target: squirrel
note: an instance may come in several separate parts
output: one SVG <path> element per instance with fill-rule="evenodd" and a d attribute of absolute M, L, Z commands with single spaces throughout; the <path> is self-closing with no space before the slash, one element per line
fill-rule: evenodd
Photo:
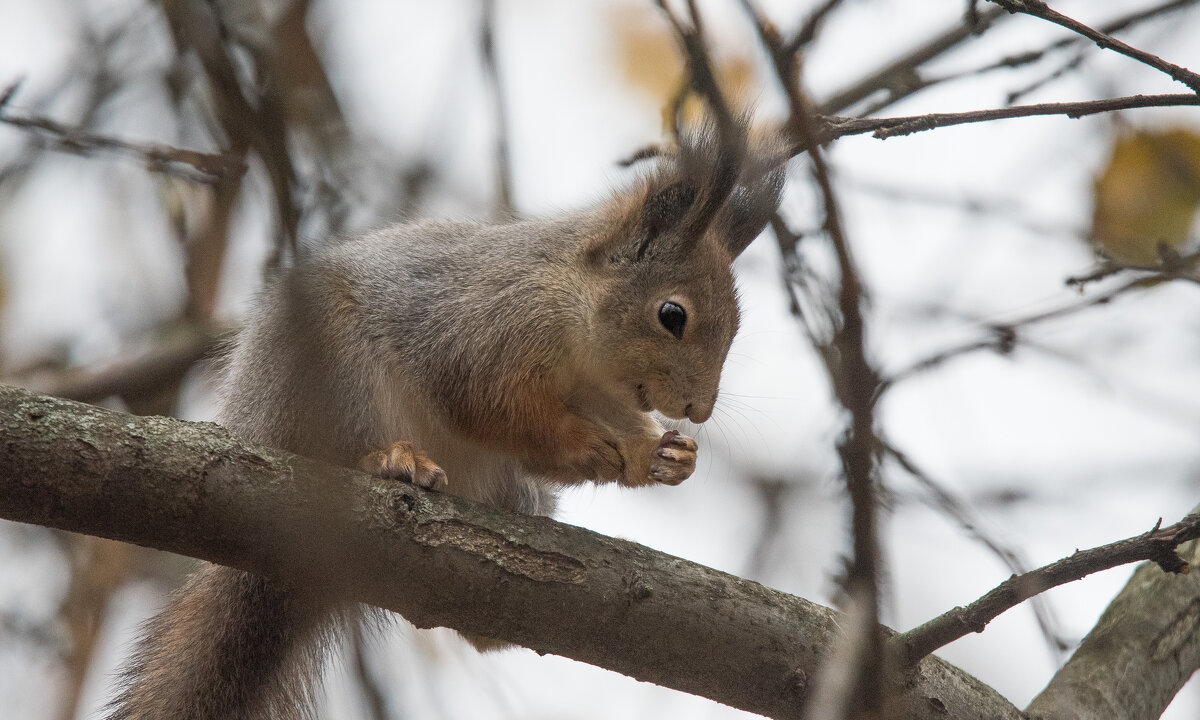
<path fill-rule="evenodd" d="M 587 481 L 635 486 L 679 484 L 695 469 L 697 443 L 661 426 L 649 413 L 701 423 L 713 413 L 722 367 L 737 328 L 739 315 L 731 263 L 763 229 L 781 199 L 783 153 L 767 139 L 729 149 L 711 129 L 685 137 L 634 185 L 591 208 L 552 219 L 493 223 L 435 221 L 400 224 L 329 244 L 288 269 L 266 290 L 227 353 L 219 422 L 254 441 L 527 514 L 551 515 L 560 486 Z M 242 571 L 209 564 L 189 578 L 145 629 L 108 714 L 109 720 L 256 720 L 312 717 L 311 692 L 318 685 L 322 660 L 339 629 L 360 619 L 363 611 Z M 497 640 L 467 637 L 480 650 L 505 645 Z"/>

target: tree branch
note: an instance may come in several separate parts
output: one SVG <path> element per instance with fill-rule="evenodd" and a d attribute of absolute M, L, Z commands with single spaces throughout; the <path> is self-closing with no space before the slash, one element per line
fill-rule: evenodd
<path fill-rule="evenodd" d="M 229 35 L 219 4 L 200 0 L 190 0 L 186 2 L 164 3 L 161 8 L 179 50 L 188 49 L 194 52 L 208 82 L 216 117 L 230 144 L 238 154 L 252 147 L 262 161 L 270 183 L 284 240 L 295 251 L 300 212 L 295 195 L 298 179 L 294 162 L 288 146 L 288 136 L 279 101 L 263 87 L 249 96 L 239 79 L 233 52 L 227 43 Z"/>
<path fill-rule="evenodd" d="M 1143 560 L 1152 561 L 1165 572 L 1187 574 L 1191 566 L 1177 554 L 1175 548 L 1183 543 L 1200 537 L 1200 513 L 1192 513 L 1174 525 L 1164 528 L 1157 525 L 1147 533 L 1084 551 L 1077 551 L 1072 555 L 1033 571 L 1013 576 L 977 600 L 964 607 L 957 607 L 912 630 L 894 636 L 890 641 L 891 647 L 900 652 L 905 663 L 912 663 L 941 647 L 973 632 L 982 632 L 988 623 L 1004 612 L 1032 597 L 1054 587 L 1075 581 L 1096 572 Z"/>
<path fill-rule="evenodd" d="M 925 489 L 931 497 L 933 507 L 939 509 L 949 518 L 956 522 L 967 535 L 982 545 L 1007 566 L 1010 572 L 1020 575 L 1028 572 L 1028 566 L 1018 552 L 987 532 L 975 518 L 968 504 L 937 481 L 921 468 L 906 454 L 885 441 L 884 447 L 888 455 Z M 1057 629 L 1049 607 L 1041 596 L 1035 596 L 1029 599 L 1036 621 L 1055 658 L 1060 661 L 1064 652 L 1070 648 Z"/>
<path fill-rule="evenodd" d="M 198 362 L 215 349 L 225 338 L 224 334 L 210 327 L 181 323 L 149 346 L 139 348 L 100 366 L 72 369 L 53 374 L 35 372 L 19 374 L 18 381 L 38 391 L 58 397 L 86 402 L 97 402 L 114 395 L 137 398 L 144 398 L 176 383 Z"/>
<path fill-rule="evenodd" d="M 447 626 L 579 660 L 774 718 L 801 718 L 811 679 L 841 632 L 834 610 L 631 543 L 537 517 L 518 516 L 449 496 L 319 463 L 242 441 L 216 425 L 154 417 L 139 418 L 0 385 L 0 516 L 155 547 L 331 591 L 396 611 L 420 627 Z M 897 718 L 927 718 L 934 707 L 956 717 L 1021 718 L 1017 710 L 996 693 L 953 666 L 931 657 L 920 664 L 919 676 L 899 689 Z"/>
<path fill-rule="evenodd" d="M 958 22 L 932 38 L 859 80 L 850 87 L 838 92 L 820 105 L 817 111 L 823 115 L 837 114 L 862 101 L 881 89 L 887 89 L 896 97 L 902 97 L 911 93 L 903 88 L 911 86 L 911 80 L 919 67 L 951 50 L 966 40 L 985 31 L 995 22 L 1006 18 L 1007 14 L 998 8 L 989 8 L 977 15 L 974 22 Z"/>
<path fill-rule="evenodd" d="M 1105 33 L 1094 29 L 1054 10 L 1040 0 L 990 0 L 1011 13 L 1022 13 L 1057 24 L 1093 41 L 1097 46 L 1114 51 L 1167 74 L 1173 79 L 1184 84 L 1196 92 L 1200 94 L 1200 76 L 1186 68 L 1167 62 L 1157 56 L 1133 47 Z"/>
<path fill-rule="evenodd" d="M 1159 249 L 1163 256 L 1158 263 L 1143 265 L 1123 263 L 1108 259 L 1101 262 L 1100 266 L 1091 272 L 1083 275 L 1070 277 L 1065 281 L 1068 286 L 1081 288 L 1086 285 L 1120 273 L 1131 272 L 1149 274 L 1147 280 L 1185 280 L 1200 284 L 1200 251 L 1182 256 L 1177 255 L 1171 248 L 1164 246 Z"/>
<path fill-rule="evenodd" d="M 157 144 L 143 144 L 83 131 L 45 117 L 13 115 L 2 110 L 4 103 L 0 103 L 0 123 L 34 133 L 47 140 L 52 148 L 68 153 L 85 154 L 95 151 L 110 152 L 139 158 L 148 170 L 176 176 L 202 183 L 215 184 L 227 178 L 241 176 L 246 167 L 239 157 L 228 152 L 215 154 Z"/>
<path fill-rule="evenodd" d="M 1200 664 L 1200 574 L 1163 574 L 1152 562 L 1140 566 L 1082 642 L 1077 651 L 1025 711 L 1034 720 L 1108 720 L 1112 718 L 1157 719 Z M 1200 544 L 1193 541 L 1177 549 L 1190 565 L 1200 564 Z"/>
<path fill-rule="evenodd" d="M 1074 120 L 1089 115 L 1135 108 L 1186 106 L 1200 106 L 1200 94 L 1167 94 L 1163 95 L 1138 95 L 1089 101 L 1045 103 L 953 113 L 932 113 L 924 115 L 883 118 L 852 118 L 826 117 L 822 118 L 827 124 L 820 139 L 823 144 L 838 138 L 871 132 L 878 140 L 956 125 L 1022 117 L 1063 115 Z M 805 147 L 797 147 L 792 150 L 797 153 L 804 151 Z"/>
<path fill-rule="evenodd" d="M 1053 52 L 1071 49 L 1070 58 L 1045 76 L 1006 94 L 1006 104 L 1013 104 L 1021 97 L 1079 67 L 1088 57 L 1083 46 L 1087 39 L 1076 34 L 1055 40 L 1039 49 L 1018 52 L 973 68 L 929 76 L 920 72 L 918 67 L 913 67 L 906 78 L 896 78 L 887 95 L 856 114 L 863 117 L 876 114 L 880 110 L 917 92 L 950 82 L 976 77 L 997 70 L 1018 68 L 1040 62 Z M 1154 6 L 1143 8 L 1110 20 L 1097 28 L 1102 33 L 1111 34 L 1132 28 L 1144 22 L 1157 19 L 1172 12 L 1195 5 L 1198 0 L 1170 0 Z M 1001 8 L 991 7 L 985 13 L 1008 15 Z M 833 114 L 845 108 L 837 108 L 826 113 Z M 981 20 L 986 16 L 982 13 L 978 13 Z M 986 29 L 990 26 L 980 28 L 980 32 Z"/>
<path fill-rule="evenodd" d="M 509 143 L 511 134 L 508 118 L 504 88 L 496 56 L 495 39 L 495 0 L 483 0 L 480 30 L 480 49 L 485 75 L 491 94 L 493 120 L 495 124 L 495 167 L 496 186 L 495 215 L 504 218 L 510 217 L 514 214 L 512 161 Z"/>

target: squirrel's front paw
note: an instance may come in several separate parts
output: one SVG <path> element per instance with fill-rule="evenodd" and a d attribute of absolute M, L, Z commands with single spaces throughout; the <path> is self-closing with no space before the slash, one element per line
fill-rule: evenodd
<path fill-rule="evenodd" d="M 414 447 L 412 443 L 401 441 L 391 444 L 386 450 L 373 452 L 363 457 L 359 463 L 360 470 L 379 477 L 407 481 L 425 489 L 438 490 L 446 486 L 448 482 L 445 471 Z"/>
<path fill-rule="evenodd" d="M 655 482 L 668 485 L 677 485 L 688 478 L 695 469 L 698 449 L 697 443 L 691 438 L 683 435 L 677 431 L 671 430 L 663 434 L 654 453 L 650 468 L 650 478 Z"/>
<path fill-rule="evenodd" d="M 598 482 L 611 481 L 620 477 L 625 466 L 625 462 L 615 442 L 598 436 L 581 448 L 578 458 L 575 462 L 575 470 L 579 476 Z"/>

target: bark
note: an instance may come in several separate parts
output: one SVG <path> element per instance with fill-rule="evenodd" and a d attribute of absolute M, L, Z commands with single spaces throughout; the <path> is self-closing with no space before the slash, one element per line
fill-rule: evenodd
<path fill-rule="evenodd" d="M 445 626 L 569 657 L 774 718 L 801 718 L 809 686 L 839 632 L 836 612 L 811 602 L 628 542 L 541 518 L 517 516 L 456 498 L 326 465 L 243 441 L 216 425 L 153 417 L 134 417 L 0 385 L 0 516 L 167 550 L 335 592 L 398 612 L 419 627 Z M 896 688 L 896 718 L 1020 718 L 1020 713 L 990 688 L 937 658 L 928 658 Z"/>

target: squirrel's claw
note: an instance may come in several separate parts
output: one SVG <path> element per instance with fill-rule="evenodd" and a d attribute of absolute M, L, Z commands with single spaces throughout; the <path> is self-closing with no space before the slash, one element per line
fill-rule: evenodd
<path fill-rule="evenodd" d="M 655 482 L 668 485 L 678 485 L 689 477 L 695 469 L 698 446 L 696 441 L 673 430 L 665 433 L 660 440 L 650 467 L 650 476 Z"/>
<path fill-rule="evenodd" d="M 396 479 L 412 483 L 420 487 L 431 490 L 440 490 L 448 484 L 446 472 L 425 455 L 416 449 L 412 443 L 401 441 L 393 443 L 385 450 L 372 452 L 361 459 L 359 465 L 360 469 L 375 476 L 387 479 Z"/>

